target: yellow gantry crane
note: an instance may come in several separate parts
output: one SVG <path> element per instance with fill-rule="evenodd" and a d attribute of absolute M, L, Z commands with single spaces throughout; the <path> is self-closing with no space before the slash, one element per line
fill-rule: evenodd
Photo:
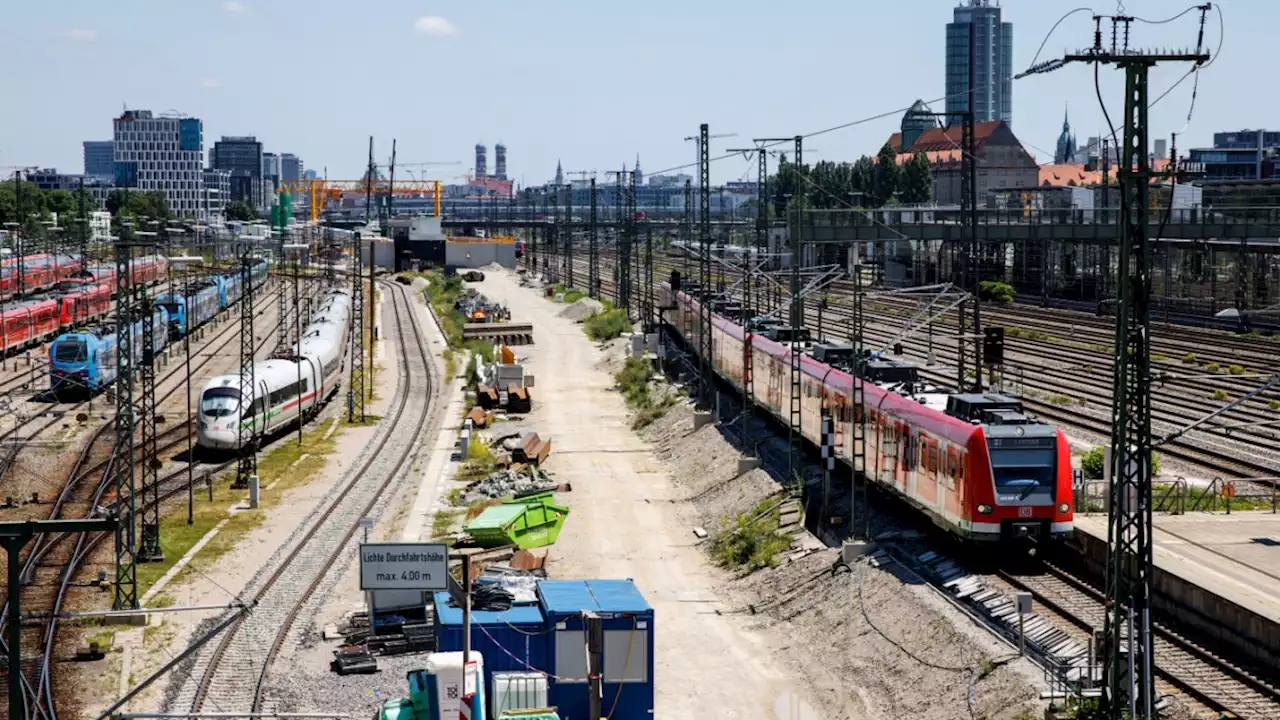
<path fill-rule="evenodd" d="M 365 180 L 334 180 L 316 179 L 296 182 L 281 182 L 278 187 L 280 191 L 298 195 L 308 195 L 309 217 L 312 222 L 317 222 L 327 202 L 338 199 L 345 193 L 363 193 L 367 190 Z M 441 215 L 441 183 L 437 180 L 397 180 L 392 188 L 391 183 L 384 179 L 378 179 L 373 182 L 371 190 L 374 195 L 390 194 L 407 196 L 434 197 L 434 216 Z"/>

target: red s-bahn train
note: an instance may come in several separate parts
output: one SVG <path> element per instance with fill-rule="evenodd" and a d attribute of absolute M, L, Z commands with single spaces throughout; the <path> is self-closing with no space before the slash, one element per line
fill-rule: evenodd
<path fill-rule="evenodd" d="M 801 356 L 802 390 L 801 432 L 817 445 L 822 413 L 832 416 L 837 458 L 848 466 L 853 455 L 854 382 L 862 382 L 866 420 L 865 458 L 867 479 L 897 495 L 944 530 L 966 539 L 1001 542 L 1060 539 L 1073 533 L 1072 472 L 1067 441 L 1060 429 L 1024 415 L 1018 399 L 998 394 L 952 394 L 920 384 L 915 366 L 889 360 L 863 360 L 863 381 L 850 372 L 855 361 L 851 346 L 817 345 Z M 729 317 L 711 314 L 712 361 L 717 375 L 741 389 L 744 370 L 744 343 L 749 344 L 749 364 L 759 405 L 785 422 L 790 417 L 791 359 L 796 340 L 749 321 L 751 332 Z M 673 332 L 688 339 L 695 352 L 701 320 L 699 298 L 681 291 L 678 280 L 663 286 L 663 319 Z"/>
<path fill-rule="evenodd" d="M 21 349 L 53 338 L 79 324 L 107 317 L 114 309 L 113 300 L 116 271 L 114 266 L 95 266 L 82 273 L 78 259 L 69 264 L 62 255 L 55 263 L 49 255 L 24 257 L 23 286 L 31 290 L 39 282 L 41 287 L 57 286 L 57 291 L 13 299 L 11 295 L 0 294 L 0 353 Z M 132 279 L 135 284 L 153 284 L 165 278 L 168 260 L 161 256 L 146 256 L 133 260 Z M 13 286 L 17 285 L 16 258 L 6 258 L 0 273 L 0 280 L 7 280 L 12 274 Z M 38 280 L 28 278 L 27 261 L 32 261 L 32 267 L 46 271 L 56 268 L 60 279 L 52 280 L 46 275 L 35 276 Z"/>

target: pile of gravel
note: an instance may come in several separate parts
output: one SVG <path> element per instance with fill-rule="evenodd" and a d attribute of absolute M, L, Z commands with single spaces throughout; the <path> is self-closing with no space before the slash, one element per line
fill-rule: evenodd
<path fill-rule="evenodd" d="M 582 322 L 593 315 L 603 311 L 604 307 L 600 302 L 588 297 L 584 297 L 566 307 L 558 313 L 560 317 L 567 318 L 575 322 Z"/>

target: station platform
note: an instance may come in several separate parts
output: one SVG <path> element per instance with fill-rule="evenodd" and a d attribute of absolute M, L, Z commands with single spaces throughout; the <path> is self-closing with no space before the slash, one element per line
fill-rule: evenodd
<path fill-rule="evenodd" d="M 1218 623 L 1236 634 L 1241 645 L 1252 646 L 1254 658 L 1271 667 L 1280 667 L 1280 604 L 1280 514 L 1265 512 L 1236 512 L 1154 516 L 1154 528 L 1157 606 L 1205 630 Z M 1077 541 L 1091 561 L 1105 564 L 1107 529 L 1106 514 L 1076 514 Z M 1231 638 L 1220 638 L 1235 645 Z"/>

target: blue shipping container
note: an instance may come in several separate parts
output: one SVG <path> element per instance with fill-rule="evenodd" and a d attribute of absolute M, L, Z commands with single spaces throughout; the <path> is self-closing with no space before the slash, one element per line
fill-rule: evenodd
<path fill-rule="evenodd" d="M 516 605 L 505 611 L 472 611 L 472 650 L 480 653 L 484 659 L 485 683 L 488 688 L 493 671 L 525 671 L 548 672 L 549 637 L 543 615 L 538 605 Z M 446 592 L 435 593 L 436 640 L 437 652 L 461 651 L 463 644 L 462 608 L 450 607 L 450 595 Z"/>
<path fill-rule="evenodd" d="M 582 613 L 590 611 L 602 616 L 604 633 L 603 686 L 603 709 L 610 720 L 651 720 L 654 706 L 654 611 L 631 580 L 587 580 L 557 581 L 545 580 L 538 583 L 538 596 L 548 629 L 553 631 L 546 639 L 552 680 L 549 690 L 549 703 L 557 707 L 562 720 L 583 720 L 588 714 L 588 695 L 586 681 L 586 639 Z"/>

